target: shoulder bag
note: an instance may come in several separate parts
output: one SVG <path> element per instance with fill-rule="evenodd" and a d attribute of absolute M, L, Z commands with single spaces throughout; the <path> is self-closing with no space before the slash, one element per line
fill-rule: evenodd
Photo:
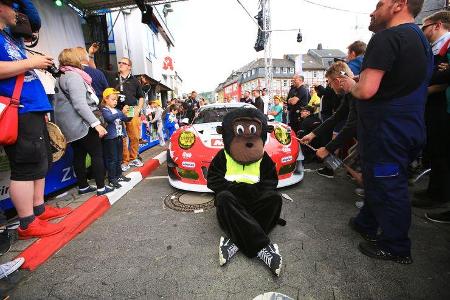
<path fill-rule="evenodd" d="M 20 103 L 20 97 L 24 81 L 24 74 L 17 75 L 17 78 L 12 97 L 0 96 L 0 122 L 2 130 L 0 132 L 0 145 L 10 145 L 15 143 L 17 139 L 18 133 L 18 111 Z"/>

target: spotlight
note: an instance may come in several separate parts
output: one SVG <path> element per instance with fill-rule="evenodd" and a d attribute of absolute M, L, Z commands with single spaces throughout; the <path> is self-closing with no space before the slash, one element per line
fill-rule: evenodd
<path fill-rule="evenodd" d="M 55 0 L 54 2 L 56 6 L 61 7 L 63 4 L 64 3 L 60 0 Z"/>

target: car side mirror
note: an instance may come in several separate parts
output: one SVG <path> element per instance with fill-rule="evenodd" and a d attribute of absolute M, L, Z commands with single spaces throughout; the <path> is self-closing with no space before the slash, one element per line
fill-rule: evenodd
<path fill-rule="evenodd" d="M 189 119 L 188 118 L 184 118 L 181 120 L 181 124 L 184 125 L 188 125 L 189 123 Z"/>

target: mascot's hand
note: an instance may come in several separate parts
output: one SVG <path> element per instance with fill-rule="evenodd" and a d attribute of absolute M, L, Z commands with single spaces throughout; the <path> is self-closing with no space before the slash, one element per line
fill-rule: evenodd
<path fill-rule="evenodd" d="M 237 182 L 233 182 L 233 183 L 230 188 L 230 191 L 235 195 L 241 198 L 258 197 L 259 197 L 260 192 L 254 184 L 241 183 Z"/>

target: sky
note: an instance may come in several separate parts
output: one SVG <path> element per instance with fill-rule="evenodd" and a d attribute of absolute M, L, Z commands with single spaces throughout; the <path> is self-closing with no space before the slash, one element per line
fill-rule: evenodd
<path fill-rule="evenodd" d="M 175 46 L 172 52 L 174 59 L 175 68 L 183 81 L 183 92 L 189 92 L 195 90 L 201 92 L 212 91 L 229 76 L 231 72 L 258 58 L 264 57 L 264 50 L 257 53 L 254 49 L 257 33 L 257 26 L 240 5 L 237 0 L 189 0 L 180 2 L 172 3 L 173 12 L 168 15 L 167 24 L 175 39 Z M 296 43 L 297 31 L 272 33 L 272 58 L 281 58 L 285 54 L 306 53 L 308 49 L 316 48 L 318 43 L 322 43 L 324 49 L 340 49 L 345 52 L 348 45 L 356 40 L 369 41 L 371 34 L 367 28 L 370 22 L 370 14 L 379 0 L 271 0 L 272 29 L 301 29 L 303 36 L 303 43 Z M 257 15 L 259 0 L 239 0 L 252 16 Z M 331 9 L 314 5 L 308 2 L 319 3 L 323 5 L 351 11 L 347 12 Z"/>

